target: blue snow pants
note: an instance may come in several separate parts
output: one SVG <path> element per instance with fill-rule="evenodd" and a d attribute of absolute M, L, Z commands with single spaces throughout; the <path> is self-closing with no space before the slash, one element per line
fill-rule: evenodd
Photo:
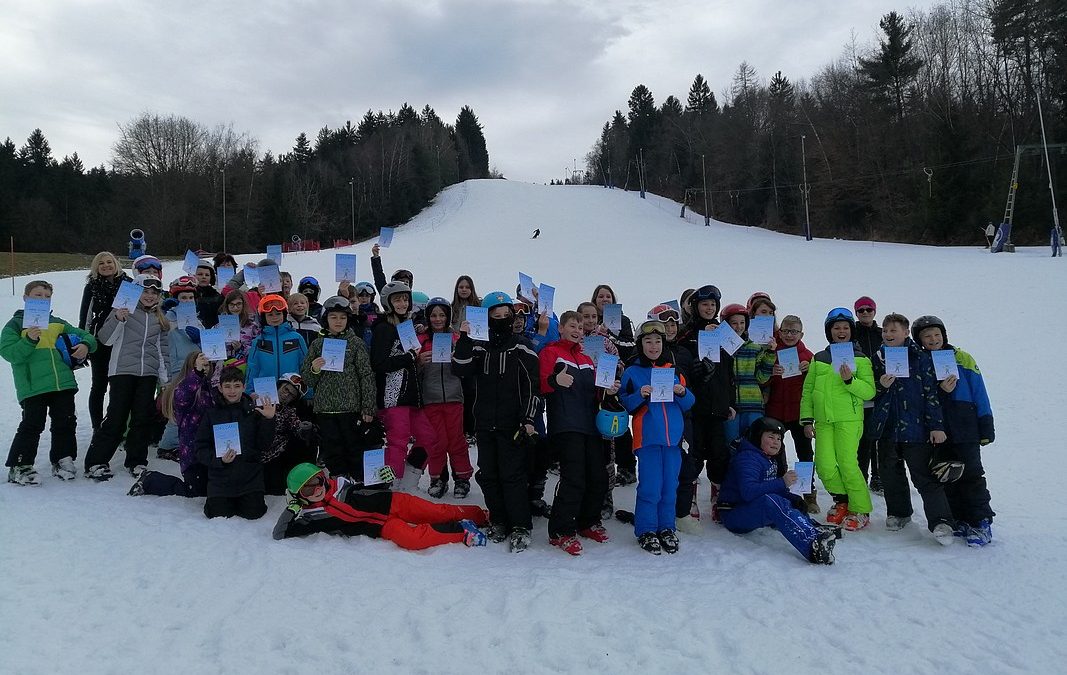
<path fill-rule="evenodd" d="M 807 560 L 811 549 L 812 542 L 817 538 L 818 532 L 809 517 L 792 506 L 787 498 L 778 494 L 765 494 L 750 502 L 735 505 L 731 508 L 720 511 L 723 525 L 730 531 L 736 534 L 743 534 L 765 526 L 774 525 L 798 551 Z"/>
<path fill-rule="evenodd" d="M 677 446 L 650 445 L 641 447 L 637 451 L 638 482 L 634 518 L 635 535 L 639 536 L 645 533 L 666 530 L 675 531 L 675 508 L 679 474 L 682 458 L 682 450 Z"/>

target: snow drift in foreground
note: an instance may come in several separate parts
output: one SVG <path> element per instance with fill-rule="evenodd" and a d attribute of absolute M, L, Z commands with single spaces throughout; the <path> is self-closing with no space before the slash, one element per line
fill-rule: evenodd
<path fill-rule="evenodd" d="M 284 502 L 269 497 L 270 512 L 260 521 L 207 521 L 200 500 L 125 496 L 132 479 L 122 474 L 106 484 L 61 483 L 49 476 L 47 431 L 36 463 L 45 485 L 35 489 L 0 484 L 0 671 L 7 673 L 115 673 L 586 672 L 1059 672 L 1067 655 L 1062 572 L 1067 552 L 1067 529 L 1061 510 L 1064 358 L 1042 344 L 1067 332 L 1067 267 L 1040 248 L 993 256 L 981 250 L 802 239 L 757 229 L 681 220 L 673 202 L 594 187 L 551 187 L 500 181 L 472 181 L 445 190 L 433 205 L 400 229 L 384 255 L 385 269 L 412 268 L 417 289 L 450 298 L 457 274 L 472 274 L 480 291 L 514 290 L 519 269 L 557 287 L 557 308 L 573 307 L 602 282 L 612 284 L 631 319 L 688 287 L 715 282 L 728 302 L 744 302 L 753 290 L 769 291 L 780 310 L 804 318 L 809 348 L 824 345 L 821 320 L 827 310 L 867 293 L 877 300 L 879 313 L 936 314 L 946 320 L 950 339 L 974 355 L 986 376 L 997 423 L 997 442 L 983 451 L 995 509 L 994 544 L 981 550 L 938 546 L 926 530 L 918 495 L 916 522 L 898 534 L 884 531 L 884 502 L 876 495 L 871 527 L 840 542 L 834 567 L 808 565 L 774 530 L 739 537 L 707 523 L 699 536 L 683 535 L 679 555 L 654 557 L 638 550 L 629 527 L 610 521 L 611 544 L 588 544 L 579 559 L 548 547 L 544 520 L 535 521 L 534 545 L 525 555 L 510 555 L 502 545 L 469 550 L 457 545 L 411 554 L 386 541 L 325 536 L 274 542 L 269 533 Z M 331 294 L 334 251 L 286 255 L 282 265 L 296 277 L 314 274 Z M 45 274 L 56 286 L 54 313 L 76 323 L 84 272 Z M 7 444 L 20 418 L 9 368 L 2 368 L 0 424 Z M 79 452 L 89 446 L 88 371 L 79 371 Z M 369 243 L 355 247 L 361 277 L 369 278 Z M 22 305 L 20 277 L 17 296 L 0 298 L 3 317 Z M 632 508 L 634 488 L 616 490 L 616 507 Z M 180 261 L 165 265 L 167 281 L 180 274 Z M 177 466 L 152 459 L 151 467 L 170 472 Z"/>

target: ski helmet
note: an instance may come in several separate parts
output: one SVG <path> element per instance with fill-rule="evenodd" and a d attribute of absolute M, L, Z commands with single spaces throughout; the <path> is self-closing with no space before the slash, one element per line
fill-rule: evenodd
<path fill-rule="evenodd" d="M 673 306 L 662 303 L 650 309 L 646 316 L 650 320 L 655 320 L 663 322 L 672 321 L 679 322 L 679 312 Z"/>
<path fill-rule="evenodd" d="M 77 335 L 62 333 L 56 338 L 55 347 L 64 363 L 73 370 L 83 367 L 88 364 L 88 358 L 74 358 L 73 351 L 77 346 L 83 342 Z"/>
<path fill-rule="evenodd" d="M 196 280 L 192 276 L 184 275 L 171 282 L 168 291 L 171 296 L 174 297 L 183 292 L 195 292 L 197 284 Z"/>
<path fill-rule="evenodd" d="M 314 464 L 305 462 L 297 465 L 288 473 L 287 480 L 287 489 L 292 495 L 297 496 L 306 483 L 320 474 L 325 475 L 325 470 Z"/>
<path fill-rule="evenodd" d="M 745 307 L 737 303 L 732 303 L 724 307 L 720 313 L 720 321 L 724 322 L 728 322 L 730 317 L 737 315 L 743 316 L 745 320 L 745 330 L 748 329 L 750 319 L 749 314 Z"/>
<path fill-rule="evenodd" d="M 276 294 L 268 294 L 261 298 L 258 305 L 258 314 L 264 314 L 276 310 L 286 313 L 288 309 L 287 301 L 280 295 Z"/>
<path fill-rule="evenodd" d="M 767 416 L 763 416 L 754 421 L 749 427 L 747 434 L 747 440 L 757 448 L 761 448 L 761 443 L 763 434 L 768 433 L 774 433 L 784 440 L 785 427 L 783 423 L 775 418 Z"/>
<path fill-rule="evenodd" d="M 629 417 L 626 411 L 622 411 L 610 410 L 601 408 L 597 414 L 596 419 L 596 426 L 599 433 L 606 438 L 617 438 L 623 436 L 629 429 Z"/>
<path fill-rule="evenodd" d="M 394 312 L 391 302 L 391 296 L 397 294 L 404 293 L 408 295 L 409 303 L 411 299 L 411 290 L 409 285 L 399 281 L 391 281 L 384 286 L 381 293 L 382 301 L 382 308 L 385 313 L 389 314 Z M 409 311 L 412 309 L 409 305 Z"/>
<path fill-rule="evenodd" d="M 435 296 L 426 303 L 424 308 L 427 320 L 429 319 L 429 315 L 433 307 L 441 307 L 445 313 L 446 317 L 446 324 L 451 324 L 452 318 L 452 310 L 451 305 L 448 300 L 439 296 Z"/>
<path fill-rule="evenodd" d="M 416 312 L 425 308 L 429 301 L 429 297 L 426 293 L 419 291 L 411 291 L 411 312 Z"/>
<path fill-rule="evenodd" d="M 647 320 L 639 326 L 637 338 L 639 342 L 645 337 L 651 335 L 658 335 L 665 340 L 666 338 L 666 331 L 664 323 L 658 320 Z"/>
<path fill-rule="evenodd" d="M 339 312 L 347 315 L 349 312 L 350 303 L 347 299 L 341 296 L 331 296 L 322 303 L 323 310 L 323 317 L 324 317 L 331 312 Z"/>
<path fill-rule="evenodd" d="M 856 322 L 852 311 L 844 307 L 838 307 L 831 310 L 828 313 L 824 321 L 824 331 L 828 342 L 832 342 L 831 334 L 830 330 L 834 323 L 841 321 L 847 322 L 850 327 L 850 337 L 855 338 Z"/>
<path fill-rule="evenodd" d="M 925 329 L 935 327 L 940 329 L 942 335 L 942 339 L 945 344 L 948 343 L 946 330 L 943 322 L 937 316 L 931 315 L 925 315 L 918 318 L 912 323 L 911 330 L 912 338 L 918 345 L 922 346 L 920 335 Z"/>
<path fill-rule="evenodd" d="M 304 396 L 307 392 L 308 388 L 301 375 L 297 373 L 292 372 L 280 375 L 277 380 L 277 385 L 287 384 L 291 385 L 299 392 L 300 396 Z"/>
<path fill-rule="evenodd" d="M 141 273 L 148 269 L 154 269 L 161 272 L 162 270 L 162 264 L 157 257 L 149 255 L 143 255 L 137 258 L 136 258 L 133 264 L 133 268 L 136 272 Z"/>
<path fill-rule="evenodd" d="M 376 289 L 372 283 L 366 281 L 362 281 L 354 285 L 356 295 L 365 294 L 374 297 L 377 295 Z"/>
<path fill-rule="evenodd" d="M 700 302 L 704 300 L 715 300 L 717 307 L 721 301 L 721 293 L 717 287 L 713 285 L 703 285 L 690 295 L 688 304 L 694 308 Z"/>
<path fill-rule="evenodd" d="M 319 293 L 321 289 L 320 285 L 316 278 L 312 276 L 305 276 L 298 281 L 297 292 L 304 294 L 306 290 L 312 290 L 314 295 L 313 299 L 317 299 Z"/>
<path fill-rule="evenodd" d="M 483 297 L 481 305 L 482 307 L 490 310 L 497 306 L 506 305 L 514 311 L 511 297 L 506 293 L 502 291 L 493 291 Z"/>
<path fill-rule="evenodd" d="M 753 314 L 757 306 L 756 300 L 765 300 L 765 304 L 769 304 L 775 311 L 776 308 L 771 300 L 770 296 L 768 293 L 761 291 L 757 291 L 750 296 L 746 304 L 746 308 L 750 316 Z"/>

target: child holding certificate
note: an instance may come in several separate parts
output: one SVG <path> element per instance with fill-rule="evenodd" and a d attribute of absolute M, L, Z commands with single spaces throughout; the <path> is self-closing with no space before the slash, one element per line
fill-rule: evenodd
<path fill-rule="evenodd" d="M 674 400 L 654 403 L 653 372 L 659 369 L 675 369 L 665 357 L 666 331 L 661 321 L 646 321 L 640 327 L 637 338 L 637 362 L 627 368 L 623 375 L 619 396 L 622 403 L 633 416 L 634 445 L 639 465 L 637 495 L 634 516 L 635 535 L 641 548 L 655 555 L 678 552 L 679 543 L 675 530 L 675 503 L 682 457 L 680 445 L 683 431 L 683 413 L 694 405 L 695 397 L 685 386 L 685 377 L 675 374 L 670 392 Z"/>
<path fill-rule="evenodd" d="M 349 327 L 349 301 L 339 296 L 333 296 L 323 302 L 324 333 L 310 345 L 300 372 L 306 385 L 314 390 L 313 406 L 321 436 L 320 459 L 334 475 L 349 475 L 361 481 L 363 448 L 357 441 L 360 432 L 374 421 L 376 388 L 368 354 L 363 342 Z M 345 349 L 340 371 L 325 370 L 326 360 L 322 353 L 325 339 L 345 341 Z"/>
<path fill-rule="evenodd" d="M 772 375 L 775 358 L 776 343 L 773 334 L 765 344 L 757 344 L 748 339 L 747 331 L 749 326 L 750 318 L 745 307 L 739 304 L 731 304 L 724 307 L 720 315 L 720 320 L 729 324 L 736 334 L 744 340 L 744 344 L 733 353 L 733 369 L 735 392 L 735 408 L 737 415 L 726 422 L 725 433 L 728 444 L 739 438 L 753 421 L 763 415 L 764 409 L 762 386 L 768 383 Z"/>
<path fill-rule="evenodd" d="M 743 534 L 772 524 L 810 563 L 830 565 L 834 562 L 833 549 L 840 532 L 840 527 L 824 526 L 814 522 L 804 511 L 804 500 L 788 490 L 797 480 L 797 473 L 789 471 L 779 478 L 775 457 L 781 453 L 785 428 L 778 420 L 768 417 L 761 417 L 750 426 L 747 436 L 740 441 L 738 451 L 732 459 L 721 490 L 719 507 L 724 527 L 736 534 Z"/>
<path fill-rule="evenodd" d="M 800 404 L 803 392 L 804 376 L 808 371 L 814 355 L 803 343 L 803 325 L 801 319 L 794 315 L 787 315 L 782 320 L 778 334 L 780 339 L 776 351 L 778 362 L 773 367 L 772 376 L 767 386 L 768 396 L 766 407 L 767 415 L 781 421 L 784 427 L 791 435 L 798 461 L 813 462 L 814 454 L 811 440 L 806 436 L 800 423 Z M 813 490 L 806 498 L 808 512 L 815 514 L 821 512 Z"/>
<path fill-rule="evenodd" d="M 965 538 L 969 546 L 980 547 L 992 541 L 991 523 L 995 514 L 990 506 L 990 496 L 981 460 L 981 448 L 995 441 L 993 414 L 982 374 L 970 354 L 948 343 L 945 325 L 938 317 L 929 315 L 918 318 L 912 326 L 912 338 L 934 357 L 943 352 L 953 361 L 946 378 L 938 375 L 940 381 L 938 393 L 942 408 L 948 439 L 945 445 L 950 458 L 964 463 L 964 469 L 958 479 L 945 486 L 957 533 Z"/>
<path fill-rule="evenodd" d="M 423 400 L 422 411 L 430 425 L 437 430 L 437 442 L 428 448 L 427 470 L 432 478 L 428 493 L 432 498 L 441 498 L 447 490 L 448 484 L 445 468 L 449 463 L 455 482 L 453 494 L 456 498 L 466 498 L 470 490 L 470 480 L 474 473 L 469 454 L 469 448 L 464 432 L 464 388 L 461 379 L 452 373 L 452 351 L 458 336 L 452 329 L 452 305 L 443 297 L 430 298 L 425 310 L 430 329 L 419 336 L 422 346 L 418 358 L 418 370 Z"/>
<path fill-rule="evenodd" d="M 815 451 L 816 470 L 824 486 L 834 497 L 834 505 L 827 514 L 827 520 L 853 531 L 867 526 L 872 507 L 870 494 L 858 463 L 858 444 L 863 431 L 863 402 L 873 397 L 875 392 L 871 362 L 852 342 L 856 322 L 850 309 L 839 307 L 830 311 L 824 322 L 825 335 L 830 345 L 840 344 L 852 351 L 856 369 L 845 363 L 835 368 L 829 346 L 815 355 L 805 376 L 800 407 L 800 420 L 807 438 L 816 438 Z"/>

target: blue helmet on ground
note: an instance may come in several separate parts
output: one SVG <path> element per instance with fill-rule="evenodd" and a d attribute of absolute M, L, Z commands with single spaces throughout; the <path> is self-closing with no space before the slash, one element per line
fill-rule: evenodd
<path fill-rule="evenodd" d="M 487 309 L 491 309 L 497 306 L 505 305 L 513 309 L 513 302 L 511 298 L 506 292 L 500 291 L 494 291 L 485 295 L 482 300 L 481 306 Z"/>
<path fill-rule="evenodd" d="M 77 335 L 63 333 L 58 336 L 56 340 L 55 347 L 64 363 L 73 370 L 78 369 L 87 365 L 88 361 L 87 357 L 80 359 L 73 357 L 72 353 L 77 346 L 83 342 Z"/>
<path fill-rule="evenodd" d="M 596 426 L 600 434 L 606 438 L 617 438 L 622 436 L 628 431 L 629 425 L 629 415 L 624 411 L 607 410 L 602 408 L 597 414 L 596 419 Z"/>

